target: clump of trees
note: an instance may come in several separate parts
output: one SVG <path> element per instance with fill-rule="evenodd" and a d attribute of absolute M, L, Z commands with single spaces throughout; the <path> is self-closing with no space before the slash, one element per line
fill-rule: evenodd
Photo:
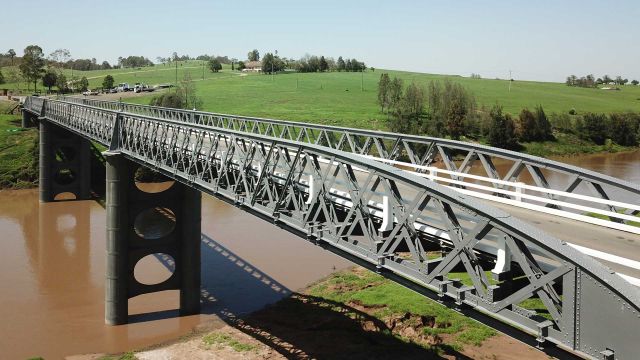
<path fill-rule="evenodd" d="M 518 149 L 518 144 L 516 134 L 515 123 L 510 114 L 504 114 L 503 111 L 502 106 L 495 104 L 489 112 L 490 119 L 490 123 L 487 136 L 487 140 L 490 145 L 506 149 Z"/>
<path fill-rule="evenodd" d="M 262 59 L 262 69 L 263 73 L 268 74 L 276 73 L 285 70 L 285 64 L 283 60 L 278 56 L 271 53 L 266 53 Z"/>
<path fill-rule="evenodd" d="M 217 58 L 213 58 L 209 60 L 208 61 L 208 66 L 211 71 L 215 73 L 219 72 L 222 68 L 222 64 L 220 62 Z"/>
<path fill-rule="evenodd" d="M 118 57 L 118 66 L 125 68 L 134 68 L 139 67 L 154 66 L 154 63 L 147 58 L 142 56 L 129 56 L 125 58 L 123 57 Z"/>
<path fill-rule="evenodd" d="M 576 118 L 574 129 L 578 136 L 583 139 L 591 141 L 599 145 L 603 145 L 610 139 L 617 144 L 625 146 L 633 146 L 638 145 L 640 136 L 640 114 L 636 113 L 613 113 L 608 116 L 604 114 L 588 113 Z"/>
<path fill-rule="evenodd" d="M 617 76 L 613 80 L 609 75 L 605 75 L 601 78 L 596 78 L 591 74 L 584 76 L 578 78 L 577 76 L 573 75 L 568 76 L 565 82 L 567 86 L 594 88 L 600 85 L 605 85 L 609 84 L 618 85 L 626 85 L 630 81 L 622 76 Z M 639 81 L 635 80 L 630 83 L 637 86 Z"/>
<path fill-rule="evenodd" d="M 526 108 L 520 112 L 518 125 L 518 139 L 524 142 L 553 140 L 552 126 L 543 109 L 539 104 L 533 112 Z"/>
<path fill-rule="evenodd" d="M 24 49 L 24 53 L 19 68 L 22 75 L 28 82 L 32 82 L 34 85 L 34 91 L 36 90 L 38 81 L 43 76 L 45 72 L 44 68 L 45 62 L 43 51 L 38 45 L 29 45 Z"/>

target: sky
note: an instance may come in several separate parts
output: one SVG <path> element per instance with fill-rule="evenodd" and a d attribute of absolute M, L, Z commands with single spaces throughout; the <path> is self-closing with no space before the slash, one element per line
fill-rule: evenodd
<path fill-rule="evenodd" d="M 291 1 L 196 1 L 90 0 L 80 1 L 62 0 L 50 1 L 31 0 L 27 1 L 7 1 L 2 5 L 0 51 L 5 52 L 12 47 L 19 55 L 27 45 L 37 44 L 48 54 L 59 48 L 70 49 L 73 58 L 94 58 L 116 63 L 119 56 L 141 55 L 155 61 L 158 56 L 166 57 L 175 51 L 182 55 L 213 54 L 245 59 L 249 50 L 256 48 L 261 54 L 277 50 L 282 57 L 299 58 L 307 54 L 358 59 L 373 67 L 380 68 L 468 76 L 473 72 L 487 78 L 508 78 L 510 70 L 515 80 L 562 81 L 569 75 L 606 75 L 640 80 L 640 0 L 596 1 L 591 0 L 431 1 L 359 1 L 355 0 Z"/>

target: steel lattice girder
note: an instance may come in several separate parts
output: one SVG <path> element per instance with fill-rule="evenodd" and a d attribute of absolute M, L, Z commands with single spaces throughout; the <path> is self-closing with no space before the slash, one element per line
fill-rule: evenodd
<path fill-rule="evenodd" d="M 416 165 L 431 165 L 441 160 L 447 170 L 466 174 L 474 170 L 487 178 L 515 182 L 521 182 L 538 187 L 571 193 L 579 191 L 591 193 L 600 198 L 607 200 L 613 197 L 633 203 L 640 201 L 640 186 L 613 177 L 555 161 L 507 150 L 459 141 L 428 137 L 296 122 L 175 109 L 99 100 L 64 97 L 64 101 L 84 104 L 101 108 L 154 117 L 251 133 L 321 145 L 340 150 L 392 160 L 402 159 Z M 604 210 L 636 215 L 638 210 L 617 208 L 611 205 L 601 204 Z M 554 194 L 546 194 L 550 199 L 579 204 L 581 201 Z M 497 162 L 506 163 L 509 170 L 501 174 L 496 168 Z M 629 224 L 630 220 L 609 217 L 611 221 Z M 493 184 L 496 189 L 504 189 L 505 185 Z M 455 175 L 448 175 L 454 180 L 463 180 Z M 545 206 L 559 208 L 556 204 L 549 203 Z"/>
<path fill-rule="evenodd" d="M 233 203 L 246 211 L 273 221 L 279 226 L 319 244 L 345 257 L 377 269 L 390 278 L 412 288 L 431 291 L 538 336 L 539 341 L 547 340 L 592 358 L 600 358 L 603 352 L 612 351 L 621 359 L 635 357 L 640 337 L 640 291 L 599 263 L 556 239 L 498 210 L 439 185 L 392 167 L 327 147 L 260 135 L 55 101 L 47 100 L 39 110 L 36 103 L 27 101 L 26 107 L 49 121 L 121 152 L 132 159 L 197 189 Z M 513 257 L 513 277 L 493 285 L 484 273 L 496 259 L 484 251 L 482 246 L 493 246 L 502 239 Z M 376 206 L 386 198 L 390 202 L 394 220 L 390 230 L 380 230 L 381 219 Z M 538 298 L 548 315 L 544 317 L 519 305 L 525 299 Z M 451 277 L 453 272 L 466 274 L 471 281 L 471 286 Z M 316 190 L 302 180 L 306 177 L 314 180 Z M 429 257 L 434 254 L 443 254 L 435 259 Z"/>

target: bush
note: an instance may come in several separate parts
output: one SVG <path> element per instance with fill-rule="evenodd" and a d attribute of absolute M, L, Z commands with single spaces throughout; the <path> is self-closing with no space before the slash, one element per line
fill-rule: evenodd
<path fill-rule="evenodd" d="M 572 133 L 575 129 L 571 117 L 567 114 L 564 113 L 560 114 L 554 113 L 549 116 L 550 123 L 555 130 L 565 133 Z"/>
<path fill-rule="evenodd" d="M 152 98 L 150 102 L 150 106 L 155 106 L 172 108 L 181 109 L 185 108 L 186 104 L 184 97 L 181 92 L 169 92 Z"/>
<path fill-rule="evenodd" d="M 625 146 L 633 146 L 638 145 L 638 128 L 640 125 L 640 115 L 632 113 L 625 114 L 610 114 L 609 119 L 609 136 L 617 144 Z"/>
<path fill-rule="evenodd" d="M 589 140 L 599 145 L 603 145 L 608 136 L 607 125 L 607 120 L 606 115 L 602 114 L 586 113 L 582 118 L 577 125 L 578 135 L 584 139 Z"/>
<path fill-rule="evenodd" d="M 516 138 L 514 122 L 510 114 L 502 114 L 502 106 L 496 105 L 490 111 L 491 122 L 488 137 L 488 142 L 493 146 L 508 149 L 516 149 L 518 145 Z"/>
<path fill-rule="evenodd" d="M 520 113 L 519 117 L 518 136 L 519 140 L 526 142 L 534 141 L 538 140 L 538 133 L 537 129 L 536 118 L 532 112 L 525 108 Z"/>
<path fill-rule="evenodd" d="M 569 110 L 569 115 L 576 115 L 577 113 L 575 108 L 573 108 Z"/>

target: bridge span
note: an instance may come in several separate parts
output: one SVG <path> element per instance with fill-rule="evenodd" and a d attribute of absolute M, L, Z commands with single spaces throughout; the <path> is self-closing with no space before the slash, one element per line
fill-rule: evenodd
<path fill-rule="evenodd" d="M 640 192 L 638 185 L 556 162 L 478 145 L 431 138 L 196 112 L 109 103 L 85 104 L 82 100 L 29 98 L 24 102 L 23 125 L 38 122 L 40 127 L 40 200 L 53 202 L 58 193 L 73 192 L 79 200 L 90 196 L 89 140 L 105 145 L 108 260 L 106 295 L 106 320 L 110 325 L 127 323 L 129 297 L 169 289 L 181 290 L 181 314 L 199 312 L 200 192 L 213 195 L 410 288 L 460 310 L 480 313 L 533 335 L 541 345 L 548 341 L 587 358 L 632 359 L 638 351 L 640 316 L 640 290 L 591 257 L 503 211 L 427 177 L 435 175 L 422 168 L 442 161 L 457 189 L 466 190 L 477 182 L 462 183 L 463 174 L 472 174 L 476 160 L 492 181 L 490 194 L 514 201 L 522 192 L 502 193 L 511 184 L 529 180 L 547 193 L 543 207 L 579 210 L 585 200 L 578 190 L 581 185 L 593 190 L 610 221 L 626 228 L 640 209 L 632 205 Z M 132 272 L 138 260 L 152 253 L 164 253 L 175 259 L 175 273 L 163 283 L 151 285 L 138 284 Z M 146 193 L 136 187 L 134 177 L 139 166 L 148 167 L 178 181 L 170 188 L 160 193 Z M 419 166 L 409 172 L 353 153 Z M 520 306 L 526 299 L 536 299 L 545 309 L 545 314 Z M 494 160 L 514 162 L 505 177 L 498 174 Z M 614 193 L 623 195 L 627 202 L 611 200 Z M 451 274 L 463 272 L 470 281 L 460 280 Z"/>

